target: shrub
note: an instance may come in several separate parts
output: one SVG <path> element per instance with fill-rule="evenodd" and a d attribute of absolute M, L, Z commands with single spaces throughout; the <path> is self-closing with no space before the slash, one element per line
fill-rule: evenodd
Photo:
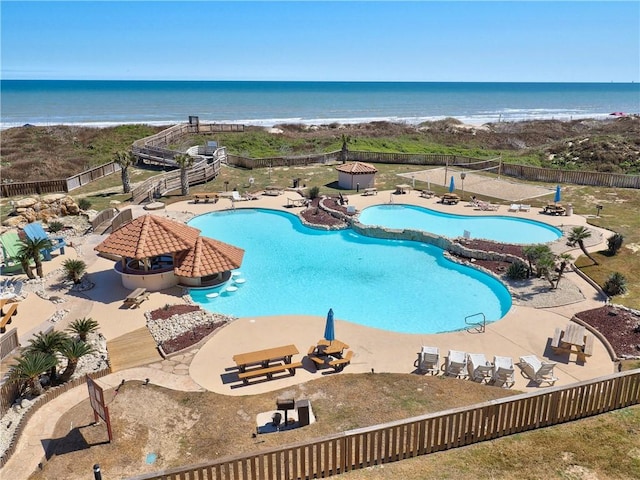
<path fill-rule="evenodd" d="M 511 264 L 507 270 L 506 274 L 507 278 L 514 280 L 521 280 L 527 278 L 528 272 L 527 266 L 521 262 L 516 262 Z"/>
<path fill-rule="evenodd" d="M 320 193 L 320 187 L 316 186 L 314 186 L 310 188 L 309 193 L 309 198 L 313 200 L 314 199 L 319 197 Z"/>
<path fill-rule="evenodd" d="M 613 272 L 609 277 L 604 284 L 603 289 L 607 295 L 611 296 L 620 295 L 626 293 L 627 289 L 626 278 L 622 274 L 618 272 Z"/>
<path fill-rule="evenodd" d="M 78 335 L 82 341 L 86 341 L 88 332 L 90 333 L 97 331 L 99 326 L 98 322 L 90 318 L 86 318 L 77 319 L 70 324 L 67 330 Z"/>
<path fill-rule="evenodd" d="M 56 221 L 52 221 L 48 223 L 48 228 L 49 232 L 54 233 L 56 233 L 60 231 L 64 228 L 64 224 L 62 222 Z"/>
<path fill-rule="evenodd" d="M 81 198 L 78 202 L 78 207 L 82 210 L 89 210 L 91 207 L 91 202 L 86 198 Z"/>
<path fill-rule="evenodd" d="M 63 266 L 65 273 L 67 279 L 72 280 L 76 284 L 80 284 L 82 276 L 85 272 L 87 267 L 86 263 L 82 260 L 78 259 L 68 259 L 64 261 Z"/>
<path fill-rule="evenodd" d="M 623 235 L 619 233 L 615 233 L 607 239 L 608 251 L 611 255 L 614 255 L 621 249 L 624 238 Z"/>

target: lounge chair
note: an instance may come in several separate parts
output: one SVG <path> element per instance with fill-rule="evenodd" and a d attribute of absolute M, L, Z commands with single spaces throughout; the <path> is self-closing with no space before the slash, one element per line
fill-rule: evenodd
<path fill-rule="evenodd" d="M 467 354 L 467 365 L 469 376 L 473 381 L 486 382 L 488 383 L 492 376 L 493 367 L 490 362 L 487 361 L 484 354 L 480 353 L 481 354 Z"/>
<path fill-rule="evenodd" d="M 530 211 L 531 207 L 530 205 L 522 204 L 521 203 L 519 210 L 522 211 L 526 211 L 526 212 Z"/>
<path fill-rule="evenodd" d="M 233 192 L 232 190 L 232 201 L 240 201 L 245 200 L 245 199 L 241 197 L 238 191 L 234 190 Z"/>
<path fill-rule="evenodd" d="M 17 260 L 22 243 L 16 231 L 8 231 L 1 235 L 0 236 L 0 244 L 2 248 L 4 261 L 2 268 L 2 273 L 4 274 L 21 272 L 22 268 L 21 263 Z"/>
<path fill-rule="evenodd" d="M 453 350 L 449 350 L 446 362 L 445 371 L 445 375 L 454 376 L 458 378 L 468 378 L 467 365 L 467 356 L 466 352 L 459 351 Z"/>
<path fill-rule="evenodd" d="M 511 204 L 508 210 L 510 212 L 516 212 L 520 211 L 521 205 L 519 204 Z"/>
<path fill-rule="evenodd" d="M 514 367 L 512 357 L 494 356 L 492 377 L 492 381 L 495 386 L 510 388 L 515 384 Z"/>
<path fill-rule="evenodd" d="M 552 386 L 552 385 L 559 379 L 553 375 L 553 370 L 556 364 L 557 363 L 541 361 L 534 355 L 520 357 L 520 363 L 517 364 L 522 370 L 525 376 L 540 386 L 541 384 L 545 382 Z"/>
<path fill-rule="evenodd" d="M 66 242 L 64 238 L 58 236 L 50 237 L 39 222 L 26 224 L 23 229 L 26 235 L 32 240 L 48 239 L 51 245 L 47 248 L 42 249 L 41 252 L 45 260 L 51 260 L 51 252 L 59 249 L 61 254 L 65 254 L 64 247 L 66 246 Z"/>
<path fill-rule="evenodd" d="M 422 346 L 421 350 L 418 354 L 418 359 L 414 362 L 414 366 L 418 369 L 419 372 L 429 373 L 435 375 L 439 374 L 439 351 L 438 347 Z"/>

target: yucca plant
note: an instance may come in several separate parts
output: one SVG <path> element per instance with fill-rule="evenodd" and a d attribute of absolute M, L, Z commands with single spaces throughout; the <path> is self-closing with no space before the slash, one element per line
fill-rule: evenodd
<path fill-rule="evenodd" d="M 68 259 L 63 262 L 63 267 L 65 271 L 66 278 L 73 281 L 75 285 L 81 283 L 82 276 L 86 270 L 87 266 L 83 260 L 77 259 Z"/>
<path fill-rule="evenodd" d="M 54 233 L 56 233 L 60 231 L 64 228 L 64 224 L 62 222 L 58 221 L 52 221 L 48 223 L 48 228 L 49 232 Z"/>
<path fill-rule="evenodd" d="M 27 352 L 16 359 L 17 363 L 11 366 L 8 375 L 9 381 L 18 384 L 19 391 L 22 393 L 31 393 L 35 395 L 41 395 L 44 389 L 40 383 L 40 376 L 52 368 L 57 364 L 57 359 L 52 355 L 47 353 L 36 351 L 32 352 Z"/>
<path fill-rule="evenodd" d="M 613 272 L 609 277 L 604 284 L 603 289 L 607 295 L 611 296 L 620 295 L 626 293 L 627 289 L 627 284 L 626 279 L 623 274 L 617 272 Z"/>
<path fill-rule="evenodd" d="M 86 341 L 88 333 L 92 333 L 98 330 L 99 323 L 91 318 L 86 318 L 77 319 L 72 322 L 69 326 L 67 330 L 78 335 L 81 341 Z"/>
<path fill-rule="evenodd" d="M 79 359 L 84 356 L 93 352 L 93 347 L 83 341 L 74 341 L 70 339 L 64 342 L 59 351 L 61 354 L 67 358 L 67 365 L 60 377 L 60 381 L 63 383 L 69 380 L 75 372 Z"/>
<path fill-rule="evenodd" d="M 528 274 L 528 270 L 526 265 L 521 262 L 516 262 L 511 264 L 507 270 L 506 274 L 507 278 L 515 280 L 521 280 L 527 278 Z"/>
<path fill-rule="evenodd" d="M 619 251 L 622 246 L 624 237 L 621 233 L 615 233 L 607 239 L 608 251 L 610 255 L 615 255 Z"/>

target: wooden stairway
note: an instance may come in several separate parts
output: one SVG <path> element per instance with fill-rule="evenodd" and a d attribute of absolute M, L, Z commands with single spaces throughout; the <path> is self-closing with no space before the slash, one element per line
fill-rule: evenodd
<path fill-rule="evenodd" d="M 115 339 L 111 340 L 107 342 L 107 348 L 112 372 L 145 365 L 163 360 L 157 349 L 155 341 L 146 327 L 142 327 Z"/>

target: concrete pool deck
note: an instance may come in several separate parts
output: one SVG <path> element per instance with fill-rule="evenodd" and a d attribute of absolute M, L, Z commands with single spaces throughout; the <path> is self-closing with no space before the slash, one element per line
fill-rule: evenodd
<path fill-rule="evenodd" d="M 208 390 L 230 396 L 256 394 L 278 390 L 326 375 L 324 370 L 315 372 L 308 359 L 303 359 L 309 347 L 323 336 L 325 317 L 301 316 L 239 318 L 213 334 L 210 339 L 187 355 L 181 355 L 151 365 L 115 372 L 97 381 L 106 388 L 114 388 L 123 380 L 143 380 L 148 377 L 151 383 L 173 389 L 188 391 Z M 488 325 L 485 333 L 454 332 L 431 335 L 400 334 L 361 326 L 336 317 L 336 333 L 338 338 L 348 344 L 355 355 L 351 363 L 340 375 L 369 372 L 411 373 L 415 370 L 413 364 L 422 345 L 439 346 L 442 363 L 449 349 L 484 354 L 490 362 L 494 355 L 509 356 L 516 362 L 520 356 L 532 354 L 558 362 L 555 371 L 560 386 L 613 373 L 615 366 L 602 343 L 596 340 L 593 354 L 584 365 L 575 364 L 575 357 L 556 357 L 550 352 L 549 343 L 556 327 L 564 328 L 574 313 L 604 305 L 604 300 L 590 284 L 574 272 L 566 272 L 566 280 L 575 283 L 585 299 L 568 305 L 539 309 L 515 304 L 503 319 Z M 89 235 L 74 240 L 65 255 L 54 255 L 53 260 L 44 263 L 45 275 L 50 279 L 56 278 L 64 260 L 79 257 L 87 263 L 89 276 L 95 284 L 95 288 L 79 293 L 68 292 L 47 281 L 44 285 L 47 294 L 60 296 L 64 303 L 57 304 L 41 298 L 32 291 L 22 305 L 11 327 L 18 327 L 21 343 L 25 346 L 31 334 L 54 325 L 56 329 L 64 329 L 76 318 L 90 317 L 100 322 L 100 331 L 109 341 L 145 326 L 144 312 L 183 301 L 181 288 L 152 293 L 139 309 L 122 309 L 122 303 L 129 291 L 123 288 L 110 260 L 99 257 L 93 249 L 105 236 Z M 1 472 L 9 478 L 27 478 L 44 457 L 43 446 L 52 436 L 58 417 L 65 411 L 87 398 L 87 388 L 78 387 L 62 395 L 37 411 L 28 422 L 14 453 Z M 236 354 L 291 343 L 296 345 L 300 353 L 293 361 L 303 361 L 303 367 L 294 375 L 244 386 L 235 380 L 232 357 Z M 444 205 L 437 203 L 438 198 L 424 199 L 416 191 L 403 195 L 394 195 L 389 191 L 370 196 L 349 195 L 349 204 L 361 209 L 367 206 L 389 202 L 420 205 L 446 212 L 475 215 L 505 215 L 539 220 L 556 226 L 587 225 L 583 216 L 559 217 L 540 215 L 537 208 L 527 212 L 511 213 L 504 204 L 497 212 L 476 211 L 462 202 L 457 205 Z M 230 199 L 222 199 L 215 204 L 179 202 L 151 213 L 134 206 L 135 216 L 150 213 L 186 220 L 192 216 L 232 208 Z M 235 202 L 235 208 L 271 208 L 297 213 L 301 208 L 286 208 L 287 197 L 297 198 L 296 192 L 287 192 L 277 197 L 262 196 L 256 201 Z M 516 366 L 516 383 L 513 389 L 528 391 L 540 389 L 528 383 Z M 67 313 L 54 324 L 48 320 L 60 310 Z M 606 244 L 592 245 L 589 250 L 606 248 Z M 429 312 L 424 312 L 425 321 L 429 320 Z"/>

